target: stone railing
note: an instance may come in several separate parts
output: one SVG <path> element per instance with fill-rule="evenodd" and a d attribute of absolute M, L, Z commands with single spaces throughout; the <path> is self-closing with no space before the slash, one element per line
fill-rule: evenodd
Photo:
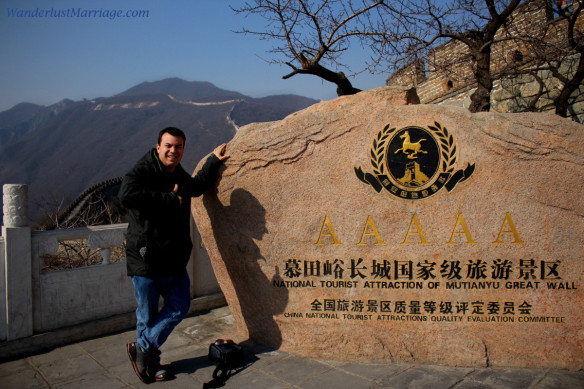
<path fill-rule="evenodd" d="M 32 232 L 32 264 L 31 268 L 33 312 L 33 330 L 37 333 L 114 315 L 132 311 L 135 307 L 132 282 L 126 275 L 125 262 L 109 263 L 110 248 L 123 246 L 126 224 Z M 100 250 L 103 259 L 101 265 L 91 266 L 57 271 L 41 272 L 43 254 L 56 254 L 61 241 L 86 240 L 87 248 Z"/>
<path fill-rule="evenodd" d="M 133 313 L 136 307 L 131 279 L 127 277 L 125 261 L 110 263 L 111 248 L 123 246 L 127 224 L 123 224 L 45 231 L 32 231 L 28 224 L 27 203 L 27 187 L 23 185 L 3 185 L 4 223 L 0 240 L 0 289 L 0 360 L 9 351 L 7 345 L 14 341 L 66 329 L 62 332 L 70 333 L 73 326 L 86 326 L 77 337 L 86 337 L 98 335 L 104 331 L 104 325 L 93 325 L 94 331 L 86 324 L 110 319 L 118 322 L 106 326 L 111 332 L 133 324 Z M 187 269 L 192 281 L 191 293 L 194 299 L 191 310 L 204 309 L 224 304 L 224 299 L 217 284 L 205 250 L 200 244 L 200 239 L 193 225 L 192 236 L 195 249 Z M 43 256 L 57 253 L 61 241 L 85 240 L 88 248 L 101 251 L 102 265 L 54 271 L 42 272 Z M 116 318 L 121 315 L 132 316 L 121 321 Z M 61 336 L 61 341 L 65 343 L 66 337 Z"/>

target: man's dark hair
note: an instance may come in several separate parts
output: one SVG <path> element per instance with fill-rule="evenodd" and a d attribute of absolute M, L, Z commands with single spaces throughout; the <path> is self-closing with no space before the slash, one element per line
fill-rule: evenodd
<path fill-rule="evenodd" d="M 183 144 L 186 144 L 186 136 L 184 132 L 178 128 L 174 127 L 167 127 L 160 131 L 158 138 L 157 144 L 160 145 L 162 136 L 166 133 L 176 137 L 181 137 L 183 140 Z"/>

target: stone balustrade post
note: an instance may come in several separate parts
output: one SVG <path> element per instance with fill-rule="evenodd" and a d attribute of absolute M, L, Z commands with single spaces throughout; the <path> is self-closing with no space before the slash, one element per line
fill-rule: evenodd
<path fill-rule="evenodd" d="M 2 264 L 5 282 L 4 294 L 5 318 L 5 336 L 8 341 L 33 335 L 32 273 L 31 262 L 31 231 L 28 218 L 28 185 L 12 184 L 5 184 L 3 188 L 3 210 L 4 214 L 2 232 L 4 239 L 4 264 Z"/>

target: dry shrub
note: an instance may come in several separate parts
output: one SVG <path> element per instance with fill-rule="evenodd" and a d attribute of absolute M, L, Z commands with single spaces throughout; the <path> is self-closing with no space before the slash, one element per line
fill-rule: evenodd
<path fill-rule="evenodd" d="M 53 254 L 46 254 L 42 255 L 43 262 L 42 267 L 43 272 L 68 269 L 97 265 L 101 265 L 103 261 L 99 248 L 92 250 L 88 248 L 84 238 L 79 240 L 74 240 L 60 241 L 57 253 Z M 123 246 L 111 248 L 110 263 L 125 261 L 125 241 Z"/>

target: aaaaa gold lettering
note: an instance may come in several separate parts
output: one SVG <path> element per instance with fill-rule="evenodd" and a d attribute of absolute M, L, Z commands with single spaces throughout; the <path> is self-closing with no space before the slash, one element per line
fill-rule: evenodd
<path fill-rule="evenodd" d="M 521 237 L 510 212 L 507 212 L 498 231 L 497 238 L 491 243 L 496 244 L 502 244 L 506 243 L 515 244 L 525 244 Z M 448 245 L 465 244 L 477 244 L 465 219 L 462 213 L 459 213 L 452 229 L 449 240 L 444 243 Z M 429 245 L 433 244 L 427 238 L 417 214 L 413 214 L 403 240 L 400 245 Z M 373 243 L 373 245 L 387 245 L 383 239 L 381 234 L 371 215 L 368 215 L 359 240 L 356 244 L 358 246 L 365 246 Z M 328 215 L 325 215 L 317 240 L 314 244 L 319 246 L 330 245 L 342 245 L 338 236 Z"/>

